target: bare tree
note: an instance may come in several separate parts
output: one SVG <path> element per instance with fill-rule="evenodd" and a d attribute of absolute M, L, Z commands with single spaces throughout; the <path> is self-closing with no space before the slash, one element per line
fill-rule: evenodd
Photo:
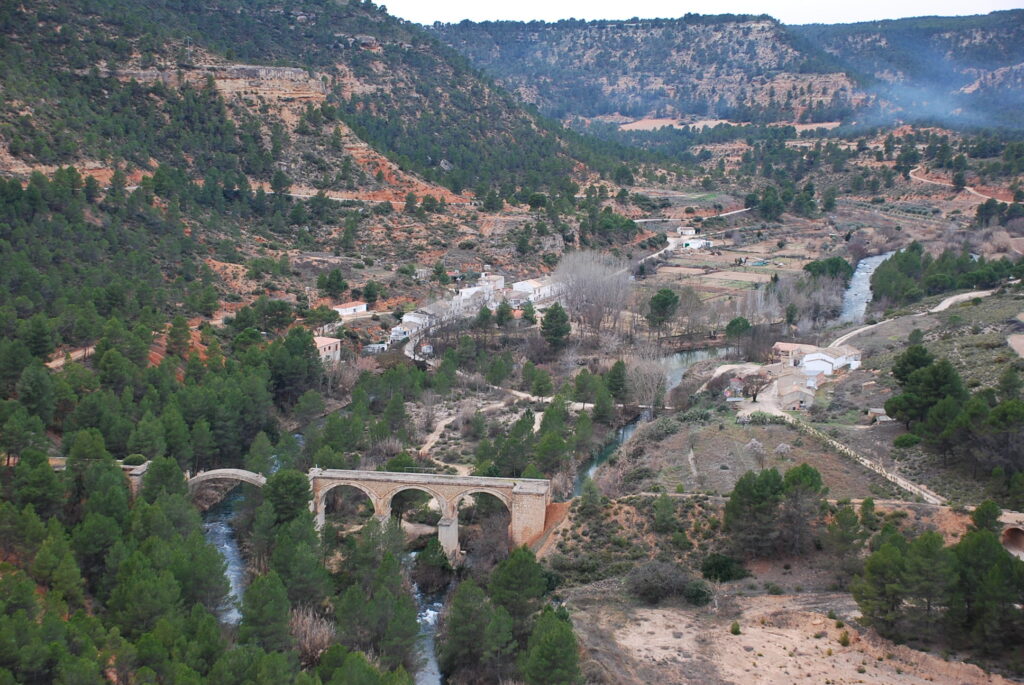
<path fill-rule="evenodd" d="M 766 456 L 767 454 L 762 443 L 755 438 L 752 438 L 745 446 L 745 448 L 750 455 L 756 460 L 760 469 L 763 470 L 766 465 Z"/>
<path fill-rule="evenodd" d="M 664 367 L 657 361 L 634 358 L 627 361 L 627 381 L 634 400 L 638 405 L 655 409 L 661 404 L 664 398 L 666 381 Z"/>
<path fill-rule="evenodd" d="M 333 622 L 319 615 L 311 606 L 300 606 L 292 611 L 290 619 L 290 630 L 299 652 L 300 660 L 303 665 L 315 664 L 319 658 L 331 645 L 334 641 L 335 633 Z"/>
<path fill-rule="evenodd" d="M 766 373 L 759 373 L 750 375 L 744 378 L 744 392 L 751 396 L 753 402 L 757 402 L 758 394 L 771 383 L 771 377 Z"/>
<path fill-rule="evenodd" d="M 563 298 L 571 317 L 587 328 L 596 337 L 607 322 L 617 323 L 620 314 L 630 301 L 631 285 L 627 264 L 608 255 L 592 251 L 578 251 L 565 254 L 552 277 L 561 286 Z"/>
<path fill-rule="evenodd" d="M 438 395 L 431 390 L 427 390 L 422 395 L 421 400 L 423 407 L 423 430 L 428 433 L 433 430 L 436 425 L 437 413 Z"/>

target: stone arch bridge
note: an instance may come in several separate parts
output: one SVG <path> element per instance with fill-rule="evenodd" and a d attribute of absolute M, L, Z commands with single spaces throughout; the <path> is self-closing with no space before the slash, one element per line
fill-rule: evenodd
<path fill-rule="evenodd" d="M 390 516 L 393 496 L 408 489 L 427 493 L 437 501 L 441 516 L 438 525 L 438 537 L 442 547 L 451 558 L 459 553 L 458 529 L 458 505 L 464 497 L 484 493 L 492 495 L 501 501 L 509 511 L 511 520 L 509 531 L 510 541 L 516 546 L 533 543 L 545 530 L 547 508 L 551 501 L 550 481 L 538 479 L 494 478 L 432 474 L 325 469 L 313 468 L 308 473 L 312 495 L 311 507 L 318 530 L 325 522 L 327 493 L 335 487 L 348 486 L 362 491 L 371 501 L 376 519 L 387 520 Z M 189 492 L 193 493 L 205 483 L 217 481 L 235 481 L 262 487 L 267 479 L 260 474 L 240 469 L 217 469 L 199 473 L 188 479 Z"/>

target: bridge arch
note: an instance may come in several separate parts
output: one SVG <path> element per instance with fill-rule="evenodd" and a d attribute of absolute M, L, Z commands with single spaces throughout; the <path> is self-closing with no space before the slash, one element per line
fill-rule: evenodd
<path fill-rule="evenodd" d="M 344 509 L 346 503 L 350 508 L 354 505 L 357 509 L 359 505 L 346 498 L 344 494 L 340 495 L 341 501 L 331 497 L 331 493 L 336 493 L 340 490 L 351 489 L 355 493 L 349 493 L 356 497 L 363 496 L 361 503 L 368 500 L 373 510 L 373 518 L 380 520 L 386 519 L 387 515 L 384 511 L 383 505 L 378 495 L 369 488 L 359 482 L 333 482 L 325 485 L 319 492 L 315 492 L 311 503 L 311 507 L 315 516 L 317 528 L 322 529 L 326 523 L 326 518 L 332 503 Z"/>
<path fill-rule="evenodd" d="M 208 482 L 230 480 L 253 485 L 257 487 L 262 487 L 266 482 L 266 477 L 261 474 L 241 469 L 215 469 L 207 471 L 201 472 L 188 479 L 188 486 L 190 494 L 195 492 L 198 487 Z"/>
<path fill-rule="evenodd" d="M 459 506 L 466 497 L 470 497 L 476 494 L 484 494 L 491 495 L 500 501 L 511 514 L 512 504 L 507 494 L 498 490 L 484 487 L 478 488 L 470 488 L 462 492 L 455 498 L 454 507 L 457 512 Z"/>
<path fill-rule="evenodd" d="M 413 491 L 419 491 L 427 495 L 436 500 L 440 513 L 442 519 L 449 518 L 453 515 L 454 504 L 442 494 L 426 485 L 422 484 L 407 484 L 403 483 L 392 489 L 381 498 L 386 502 L 387 515 L 391 514 L 393 500 L 398 495 L 404 492 Z"/>
<path fill-rule="evenodd" d="M 1001 536 L 1002 545 L 1012 554 L 1024 560 L 1024 528 L 1016 526 L 1010 526 L 1004 530 Z"/>
<path fill-rule="evenodd" d="M 188 478 L 187 485 L 189 497 L 195 502 L 203 507 L 211 506 L 222 499 L 227 493 L 240 483 L 245 483 L 259 488 L 266 484 L 266 477 L 261 474 L 241 469 L 212 469 Z M 221 484 L 221 488 L 211 488 L 206 491 L 211 497 L 199 496 L 203 486 L 214 483 Z"/>

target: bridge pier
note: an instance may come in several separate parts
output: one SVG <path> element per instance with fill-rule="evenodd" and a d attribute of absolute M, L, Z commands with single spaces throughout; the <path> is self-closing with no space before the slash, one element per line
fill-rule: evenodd
<path fill-rule="evenodd" d="M 443 517 L 439 520 L 437 525 L 439 542 L 442 548 L 448 557 L 453 562 L 457 560 L 460 553 L 460 549 L 458 537 L 458 519 L 457 515 L 453 517 Z"/>

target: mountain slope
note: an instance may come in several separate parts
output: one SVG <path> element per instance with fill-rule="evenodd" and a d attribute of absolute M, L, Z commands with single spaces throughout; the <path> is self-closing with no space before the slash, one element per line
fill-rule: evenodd
<path fill-rule="evenodd" d="M 811 25 L 790 27 L 794 33 L 832 56 L 852 72 L 861 74 L 872 89 L 913 117 L 933 117 L 956 123 L 984 125 L 991 124 L 1023 126 L 1018 109 L 1024 101 L 1019 73 L 1024 64 L 1024 9 L 966 17 L 926 17 L 842 25 Z"/>
<path fill-rule="evenodd" d="M 0 13 L 0 58 L 13 68 L 3 78 L 5 100 L 0 107 L 0 133 L 11 156 L 36 164 L 72 163 L 86 158 L 127 159 L 140 165 L 151 159 L 193 165 L 189 155 L 203 155 L 212 148 L 236 157 L 244 173 L 268 179 L 287 130 L 274 132 L 274 123 L 286 129 L 300 124 L 306 106 L 331 105 L 334 118 L 404 168 L 458 191 L 464 188 L 548 186 L 568 176 L 579 161 L 558 129 L 523 110 L 510 96 L 478 76 L 462 59 L 418 27 L 398 20 L 370 3 L 302 0 L 284 5 L 259 0 L 225 0 L 215 5 L 184 0 L 57 3 L 37 0 L 4 6 Z M 190 107 L 172 102 L 185 82 L 200 90 L 207 81 L 232 98 L 230 111 L 203 114 L 203 141 L 188 141 L 196 126 L 168 130 Z M 267 102 L 284 112 L 268 123 Z"/>
<path fill-rule="evenodd" d="M 872 118 L 940 118 L 950 123 L 1024 126 L 1017 112 L 1023 93 L 1016 75 L 1024 62 L 1024 10 L 1017 10 L 981 16 L 952 18 L 937 17 L 843 25 L 783 26 L 771 18 L 732 15 L 620 21 L 503 22 L 435 24 L 431 30 L 505 85 L 549 114 L 562 118 L 619 115 L 633 119 L 652 118 L 698 119 L 706 117 L 755 122 L 818 122 Z"/>
<path fill-rule="evenodd" d="M 618 114 L 636 118 L 706 116 L 759 121 L 832 119 L 847 113 L 852 105 L 864 102 L 851 80 L 830 66 L 827 57 L 799 45 L 783 26 L 768 16 L 687 16 L 683 18 L 627 21 L 494 22 L 435 25 L 432 30 L 480 67 L 544 111 L 558 117 Z"/>

